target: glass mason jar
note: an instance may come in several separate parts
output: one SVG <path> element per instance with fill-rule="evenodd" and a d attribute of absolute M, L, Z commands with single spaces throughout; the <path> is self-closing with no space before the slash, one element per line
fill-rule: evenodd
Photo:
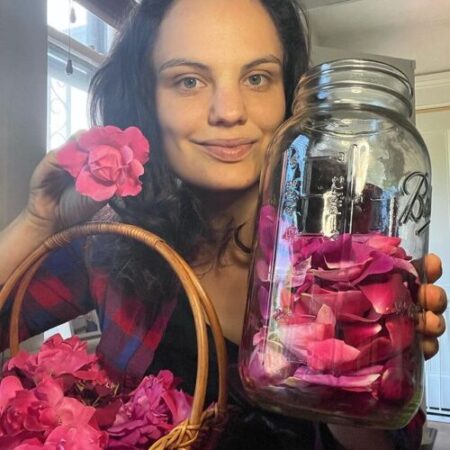
<path fill-rule="evenodd" d="M 261 182 L 259 210 L 247 308 L 239 361 L 240 373 L 247 395 L 263 408 L 291 416 L 345 424 L 390 429 L 401 428 L 409 422 L 420 405 L 423 391 L 423 357 L 415 330 L 415 319 L 420 310 L 417 301 L 418 288 L 423 276 L 422 261 L 427 250 L 431 200 L 430 161 L 424 141 L 409 119 L 412 113 L 412 89 L 405 75 L 395 68 L 380 62 L 352 59 L 330 62 L 311 69 L 299 82 L 294 103 L 294 115 L 279 129 L 270 146 Z"/>

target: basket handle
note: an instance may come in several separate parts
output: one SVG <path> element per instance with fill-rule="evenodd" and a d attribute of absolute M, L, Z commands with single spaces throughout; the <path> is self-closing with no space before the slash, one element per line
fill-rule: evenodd
<path fill-rule="evenodd" d="M 119 223 L 90 223 L 82 225 L 75 226 L 51 236 L 45 241 L 19 265 L 8 279 L 0 292 L 0 313 L 3 308 L 9 295 L 18 283 L 18 288 L 12 308 L 10 327 L 10 342 L 11 354 L 15 355 L 19 349 L 19 316 L 25 293 L 33 277 L 43 262 L 51 251 L 66 245 L 74 239 L 96 234 L 118 234 L 141 242 L 160 254 L 169 264 L 178 276 L 181 283 L 186 292 L 193 314 L 198 348 L 196 381 L 191 414 L 189 420 L 190 425 L 196 426 L 200 424 L 205 400 L 209 364 L 208 357 L 208 346 L 205 317 L 208 319 L 213 335 L 218 363 L 218 399 L 217 408 L 219 413 L 226 414 L 227 404 L 227 360 L 226 349 L 223 335 L 217 315 L 211 301 L 202 287 L 196 275 L 180 255 L 158 236 L 144 229 L 131 225 Z"/>

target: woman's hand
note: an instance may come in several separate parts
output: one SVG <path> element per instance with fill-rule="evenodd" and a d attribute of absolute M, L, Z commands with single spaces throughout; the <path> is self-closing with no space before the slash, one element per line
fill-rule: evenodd
<path fill-rule="evenodd" d="M 30 192 L 27 206 L 17 218 L 0 232 L 0 254 L 9 256 L 0 260 L 0 285 L 4 283 L 19 264 L 27 256 L 47 238 L 52 234 L 62 229 L 90 219 L 106 202 L 97 202 L 76 192 L 72 176 L 58 165 L 56 155 L 56 150 L 48 153 L 35 169 L 30 182 Z"/>
<path fill-rule="evenodd" d="M 72 176 L 59 166 L 57 162 L 57 151 L 50 151 L 36 168 L 30 181 L 30 193 L 28 203 L 25 212 L 25 217 L 34 225 L 52 233 L 75 224 L 85 221 L 92 217 L 106 202 L 96 202 L 88 197 L 81 195 L 75 190 L 74 183 Z"/>
<path fill-rule="evenodd" d="M 418 314 L 418 320 L 417 329 L 422 335 L 422 346 L 425 358 L 428 359 L 432 357 L 438 352 L 439 348 L 438 337 L 444 333 L 446 327 L 443 314 L 447 306 L 447 299 L 446 292 L 441 288 L 432 284 L 442 275 L 442 267 L 440 258 L 434 254 L 430 254 L 425 256 L 424 267 L 426 278 L 429 284 L 424 284 L 420 287 L 419 294 L 419 302 L 423 309 L 423 312 Z"/>

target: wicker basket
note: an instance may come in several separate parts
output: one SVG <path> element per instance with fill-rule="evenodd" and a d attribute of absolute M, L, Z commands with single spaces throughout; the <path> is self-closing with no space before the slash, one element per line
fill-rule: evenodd
<path fill-rule="evenodd" d="M 216 313 L 212 304 L 189 265 L 167 244 L 159 237 L 138 227 L 119 223 L 91 223 L 83 225 L 76 226 L 51 236 L 20 264 L 7 281 L 0 292 L 0 311 L 2 310 L 10 293 L 17 286 L 16 294 L 12 308 L 9 337 L 11 355 L 15 355 L 19 350 L 19 315 L 24 296 L 29 284 L 40 266 L 52 250 L 62 247 L 74 239 L 97 234 L 117 234 L 137 240 L 159 253 L 169 264 L 175 272 L 187 294 L 194 319 L 198 349 L 196 382 L 190 418 L 177 426 L 151 446 L 151 450 L 200 448 L 205 450 L 214 448 L 226 422 L 227 416 L 227 360 L 225 343 L 220 325 Z M 208 341 L 206 326 L 207 319 L 213 334 L 218 363 L 218 398 L 216 405 L 205 410 L 205 400 L 208 372 Z"/>

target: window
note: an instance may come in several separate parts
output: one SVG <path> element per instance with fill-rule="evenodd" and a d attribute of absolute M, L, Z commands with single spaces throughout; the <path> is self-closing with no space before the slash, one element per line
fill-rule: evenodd
<path fill-rule="evenodd" d="M 48 46 L 47 148 L 52 149 L 62 145 L 70 135 L 77 131 L 88 127 L 88 113 L 87 109 L 88 89 L 91 78 L 96 69 L 109 49 L 114 37 L 114 29 L 80 5 L 70 0 L 47 0 Z M 69 74 L 65 72 L 69 57 L 72 61 L 73 72 Z"/>

